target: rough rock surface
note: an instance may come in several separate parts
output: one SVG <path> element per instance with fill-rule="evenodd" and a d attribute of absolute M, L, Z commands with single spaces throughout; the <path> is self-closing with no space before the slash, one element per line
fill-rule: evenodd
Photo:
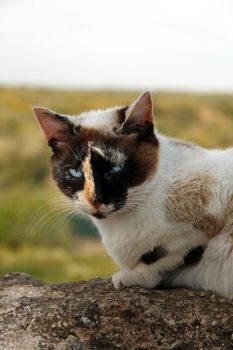
<path fill-rule="evenodd" d="M 39 349 L 80 350 L 134 349 L 140 350 L 147 349 L 202 350 L 233 349 L 233 302 L 207 292 L 182 289 L 149 291 L 141 288 L 131 288 L 118 292 L 114 290 L 111 282 L 98 279 L 80 283 L 50 284 L 35 280 L 26 274 L 11 273 L 0 277 L 0 350 L 6 350 L 10 349 L 29 350 Z"/>

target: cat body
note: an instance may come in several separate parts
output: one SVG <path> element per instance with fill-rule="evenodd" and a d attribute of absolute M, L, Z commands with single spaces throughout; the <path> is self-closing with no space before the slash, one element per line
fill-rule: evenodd
<path fill-rule="evenodd" d="M 78 213 L 89 215 L 101 234 L 103 244 L 115 262 L 120 266 L 121 270 L 113 275 L 113 282 L 116 288 L 127 286 L 140 286 L 151 289 L 162 283 L 173 286 L 183 286 L 214 291 L 228 298 L 233 298 L 233 149 L 219 150 L 207 150 L 194 144 L 163 136 L 154 129 L 153 120 L 151 95 L 147 92 L 128 107 L 117 107 L 103 111 L 93 111 L 76 116 L 61 116 L 42 108 L 35 108 L 35 113 L 53 150 L 52 165 L 54 178 L 60 188 L 72 201 Z"/>
<path fill-rule="evenodd" d="M 214 290 L 230 298 L 233 298 L 233 234 L 230 227 L 233 222 L 231 210 L 233 206 L 232 197 L 233 193 L 233 149 L 222 151 L 209 151 L 193 145 L 183 143 L 172 139 L 157 135 L 160 146 L 160 160 L 159 167 L 153 179 L 139 188 L 134 189 L 144 198 L 143 205 L 130 213 L 123 214 L 119 216 L 110 216 L 103 221 L 93 219 L 102 236 L 104 245 L 112 257 L 124 270 L 113 277 L 116 287 L 120 287 L 120 283 L 127 285 L 140 285 L 148 288 L 152 288 L 166 278 L 171 285 L 180 285 Z M 147 252 L 153 251 L 157 246 L 159 249 L 157 258 L 155 250 L 155 262 L 145 263 L 139 259 Z M 197 248 L 203 253 L 185 266 L 184 259 Z M 132 270 L 141 273 L 133 275 Z M 204 246 L 205 251 L 199 249 Z M 143 276 L 141 282 L 139 276 Z"/>

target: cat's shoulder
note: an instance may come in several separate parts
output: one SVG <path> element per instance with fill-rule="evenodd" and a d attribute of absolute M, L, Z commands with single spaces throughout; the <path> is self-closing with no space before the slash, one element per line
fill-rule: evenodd
<path fill-rule="evenodd" d="M 167 140 L 170 144 L 172 146 L 175 148 L 179 148 L 191 150 L 199 150 L 204 149 L 204 148 L 193 142 L 173 137 L 167 137 Z"/>
<path fill-rule="evenodd" d="M 204 157 L 208 156 L 208 150 L 192 142 L 172 137 L 165 136 L 160 134 L 157 135 L 160 147 L 160 153 L 161 157 L 165 159 L 174 165 L 177 164 L 184 164 L 188 161 L 195 159 L 201 159 Z"/>

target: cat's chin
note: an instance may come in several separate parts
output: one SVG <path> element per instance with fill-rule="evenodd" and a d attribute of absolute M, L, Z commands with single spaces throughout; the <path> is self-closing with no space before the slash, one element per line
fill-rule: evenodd
<path fill-rule="evenodd" d="M 125 210 L 121 208 L 122 209 L 115 209 L 108 212 L 100 212 L 98 211 L 94 213 L 89 213 L 89 214 L 92 218 L 101 219 L 106 219 L 113 216 L 120 216 L 129 215 L 130 211 L 131 212 L 133 211 L 128 209 Z"/>
<path fill-rule="evenodd" d="M 102 210 L 94 212 L 87 211 L 87 212 L 81 214 L 97 219 L 106 219 L 113 216 L 122 216 L 132 214 L 130 213 L 134 212 L 135 208 L 126 208 L 122 207 L 124 208 L 112 208 L 107 211 L 107 210 L 102 211 Z"/>
<path fill-rule="evenodd" d="M 106 218 L 106 213 L 104 216 L 104 214 L 100 212 L 97 212 L 90 215 L 93 216 L 93 217 L 98 219 L 102 219 Z"/>

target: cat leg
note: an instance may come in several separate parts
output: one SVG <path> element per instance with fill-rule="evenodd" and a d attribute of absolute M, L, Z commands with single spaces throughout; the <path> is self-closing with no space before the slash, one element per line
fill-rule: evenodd
<path fill-rule="evenodd" d="M 139 286 L 150 289 L 159 285 L 162 281 L 166 279 L 169 274 L 175 270 L 194 260 L 198 260 L 200 253 L 203 253 L 206 242 L 206 238 L 204 234 L 198 231 L 195 235 L 185 234 L 179 237 L 179 246 L 177 243 L 177 237 L 170 241 L 166 248 L 161 245 L 156 245 L 153 249 L 146 252 L 140 257 L 137 265 L 131 269 L 126 269 L 115 273 L 112 278 L 114 286 L 118 289 L 124 286 L 130 287 L 131 286 Z"/>
<path fill-rule="evenodd" d="M 149 289 L 156 287 L 163 279 L 166 272 L 175 270 L 179 266 L 183 264 L 183 254 L 178 253 L 176 254 L 170 254 L 161 258 L 157 261 L 149 264 L 142 262 L 138 263 L 133 269 L 127 269 L 116 272 L 112 277 L 113 283 L 116 289 L 120 289 L 124 287 L 136 286 L 140 286 Z"/>
<path fill-rule="evenodd" d="M 206 249 L 199 263 L 176 271 L 171 276 L 171 285 L 173 286 L 188 287 L 196 289 L 200 289 L 209 290 L 217 293 L 230 299 L 233 299 L 233 231 L 223 230 L 222 232 L 210 240 Z"/>
<path fill-rule="evenodd" d="M 129 270 L 125 269 L 117 272 L 113 274 L 112 279 L 113 284 L 116 289 L 121 289 L 125 287 L 135 286 L 139 286 L 150 289 L 154 286 L 150 286 L 149 279 L 145 275 L 143 272 L 135 270 Z"/>

